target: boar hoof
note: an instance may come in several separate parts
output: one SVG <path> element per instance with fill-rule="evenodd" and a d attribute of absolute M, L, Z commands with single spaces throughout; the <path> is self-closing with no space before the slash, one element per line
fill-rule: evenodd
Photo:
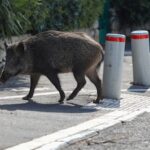
<path fill-rule="evenodd" d="M 21 99 L 25 100 L 31 100 L 31 97 L 27 96 L 26 96 Z"/>
<path fill-rule="evenodd" d="M 64 103 L 65 95 L 63 91 L 60 93 L 60 98 L 58 102 L 61 104 L 63 104 Z"/>
<path fill-rule="evenodd" d="M 100 100 L 96 99 L 97 100 L 93 100 L 93 103 L 98 104 L 100 103 Z"/>
<path fill-rule="evenodd" d="M 67 99 L 67 101 L 72 100 L 75 96 L 71 94 Z"/>
<path fill-rule="evenodd" d="M 65 102 L 62 100 L 57 101 L 61 104 L 63 104 Z"/>
<path fill-rule="evenodd" d="M 72 99 L 73 98 L 68 97 L 66 100 L 68 101 Z"/>

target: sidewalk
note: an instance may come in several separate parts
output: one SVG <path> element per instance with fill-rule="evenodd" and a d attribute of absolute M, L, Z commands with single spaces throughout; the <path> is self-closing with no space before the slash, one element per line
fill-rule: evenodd
<path fill-rule="evenodd" d="M 146 112 L 140 115 L 132 121 L 123 121 L 109 128 L 103 130 L 98 133 L 92 137 L 86 139 L 81 141 L 79 141 L 64 148 L 63 150 L 146 150 L 150 149 L 150 113 L 148 112 Z"/>
<path fill-rule="evenodd" d="M 110 116 L 107 114 L 103 116 L 107 118 L 105 123 L 102 121 L 97 127 L 93 127 L 97 129 L 95 133 L 84 137 L 79 140 L 79 139 L 72 142 L 71 141 L 67 143 L 63 147 L 59 149 L 64 150 L 145 150 L 150 149 L 150 96 L 149 87 L 135 86 L 129 85 L 132 80 L 132 68 L 131 57 L 127 55 L 125 56 L 127 56 L 124 61 L 123 81 L 122 98 L 120 101 L 106 99 L 102 104 L 96 105 L 95 106 L 91 104 L 87 105 L 86 108 L 96 108 L 100 110 L 105 109 L 110 110 L 114 110 L 110 115 Z M 102 117 L 98 119 L 103 119 Z M 104 124 L 106 125 L 104 128 Z M 110 126 L 108 125 L 111 124 Z M 93 130 L 95 129 L 90 129 Z"/>

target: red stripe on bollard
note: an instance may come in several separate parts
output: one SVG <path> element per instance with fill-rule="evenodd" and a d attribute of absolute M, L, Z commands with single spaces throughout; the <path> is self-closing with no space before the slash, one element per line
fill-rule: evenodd
<path fill-rule="evenodd" d="M 116 37 L 106 36 L 106 40 L 108 41 L 115 42 L 125 42 L 125 38 L 120 37 Z"/>
<path fill-rule="evenodd" d="M 147 34 L 141 35 L 143 34 L 138 34 L 140 35 L 131 35 L 131 38 L 134 39 L 145 39 L 149 38 L 149 35 Z"/>

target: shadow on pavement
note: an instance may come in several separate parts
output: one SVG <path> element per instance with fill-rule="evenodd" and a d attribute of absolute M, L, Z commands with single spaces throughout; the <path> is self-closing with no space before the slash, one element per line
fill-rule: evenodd
<path fill-rule="evenodd" d="M 118 100 L 114 99 L 103 99 L 103 102 L 98 105 L 103 108 L 112 109 L 119 108 L 120 107 L 120 103 L 121 99 Z"/>
<path fill-rule="evenodd" d="M 129 92 L 144 93 L 147 92 L 147 91 L 150 87 L 150 86 L 146 86 L 136 85 L 131 85 L 128 89 Z"/>
<path fill-rule="evenodd" d="M 51 104 L 44 104 L 33 102 L 27 102 L 27 103 L 11 104 L 6 104 L 0 105 L 0 109 L 3 110 L 13 111 L 17 110 L 32 111 L 47 112 L 64 113 L 86 113 L 98 111 L 95 109 L 85 109 L 81 108 L 83 107 L 82 105 L 74 104 L 70 103 L 72 104 L 67 103 L 65 104 L 59 104 L 55 103 Z"/>

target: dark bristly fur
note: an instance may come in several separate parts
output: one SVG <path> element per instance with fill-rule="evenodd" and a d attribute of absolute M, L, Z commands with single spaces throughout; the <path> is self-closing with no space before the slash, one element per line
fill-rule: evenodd
<path fill-rule="evenodd" d="M 10 46 L 6 46 L 6 63 L 5 68 L 0 80 L 5 82 L 7 80 L 12 76 L 19 74 L 29 74 L 31 79 L 30 90 L 27 96 L 24 97 L 24 99 L 29 100 L 31 99 L 34 93 L 34 90 L 38 82 L 41 75 L 45 75 L 53 84 L 60 93 L 60 98 L 59 102 L 64 102 L 65 94 L 61 87 L 60 82 L 58 77 L 58 73 L 73 72 L 74 77 L 77 82 L 77 86 L 67 99 L 68 100 L 73 99 L 85 84 L 86 83 L 85 74 L 96 87 L 97 91 L 97 97 L 95 102 L 99 102 L 101 98 L 101 81 L 98 76 L 97 69 L 100 65 L 103 59 L 104 52 L 100 44 L 95 41 L 84 33 L 78 32 L 69 32 L 49 31 L 45 31 L 47 32 L 40 33 L 28 39 L 12 45 Z"/>

